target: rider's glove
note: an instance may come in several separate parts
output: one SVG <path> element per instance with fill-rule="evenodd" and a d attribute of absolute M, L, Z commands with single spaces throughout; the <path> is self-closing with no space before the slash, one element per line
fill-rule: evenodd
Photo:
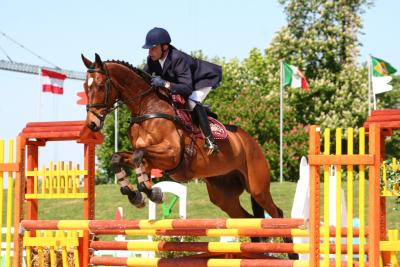
<path fill-rule="evenodd" d="M 156 77 L 152 77 L 151 81 L 151 85 L 157 87 L 165 87 L 166 83 L 165 79 L 164 81 L 160 76 L 154 76 Z"/>

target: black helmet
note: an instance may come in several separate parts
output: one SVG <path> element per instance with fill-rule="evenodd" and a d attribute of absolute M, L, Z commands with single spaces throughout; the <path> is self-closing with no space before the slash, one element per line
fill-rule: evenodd
<path fill-rule="evenodd" d="M 156 27 L 152 29 L 147 33 L 145 43 L 141 48 L 148 49 L 160 44 L 169 44 L 171 41 L 171 39 L 169 34 L 165 29 Z"/>

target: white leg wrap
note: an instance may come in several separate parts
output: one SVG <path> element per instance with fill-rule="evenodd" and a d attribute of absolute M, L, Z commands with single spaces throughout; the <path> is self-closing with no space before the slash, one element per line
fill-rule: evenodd
<path fill-rule="evenodd" d="M 138 176 L 142 174 L 143 172 L 143 168 L 144 170 L 142 163 L 141 166 L 135 169 L 135 171 Z"/>
<path fill-rule="evenodd" d="M 149 178 L 147 174 L 145 173 L 140 174 L 137 178 L 139 183 L 142 182 L 150 181 L 149 180 Z"/>
<path fill-rule="evenodd" d="M 149 180 L 149 178 L 147 174 L 145 173 L 145 169 L 143 165 L 144 164 L 142 164 L 141 163 L 139 167 L 135 169 L 136 175 L 137 173 L 137 178 L 139 183 L 141 182 L 145 182 Z"/>
<path fill-rule="evenodd" d="M 126 176 L 122 178 L 117 181 L 121 188 L 122 187 L 129 186 L 130 184 L 129 180 L 127 176 Z"/>
<path fill-rule="evenodd" d="M 127 176 L 125 171 L 123 170 L 115 174 L 117 178 L 117 179 L 121 179 Z"/>

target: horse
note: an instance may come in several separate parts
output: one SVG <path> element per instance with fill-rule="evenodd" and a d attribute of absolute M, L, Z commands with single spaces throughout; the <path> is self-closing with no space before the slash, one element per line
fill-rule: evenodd
<path fill-rule="evenodd" d="M 95 53 L 95 62 L 91 61 L 82 55 L 82 60 L 87 69 L 87 73 L 84 87 L 88 100 L 86 122 L 87 127 L 94 131 L 101 131 L 106 116 L 118 101 L 123 102 L 131 113 L 131 124 L 128 134 L 133 151 L 127 151 L 114 153 L 111 160 L 113 169 L 116 174 L 122 195 L 127 195 L 130 202 L 137 207 L 144 207 L 144 201 L 143 192 L 151 200 L 160 204 L 163 200 L 162 192 L 158 191 L 156 187 L 152 188 L 148 176 L 152 168 L 160 169 L 170 174 L 171 178 L 178 182 L 186 182 L 197 177 L 203 177 L 206 185 L 210 201 L 232 218 L 264 218 L 264 210 L 273 218 L 283 218 L 283 211 L 274 203 L 270 190 L 270 183 L 271 179 L 269 165 L 258 143 L 245 131 L 239 127 L 227 125 L 227 139 L 217 141 L 220 151 L 216 154 L 208 155 L 203 147 L 203 140 L 199 138 L 194 138 L 182 125 L 176 115 L 174 107 L 171 103 L 169 91 L 164 88 L 156 88 L 150 85 L 151 76 L 142 70 L 134 67 L 127 62 L 115 60 L 102 61 L 99 55 Z M 246 211 L 240 203 L 239 197 L 245 190 L 250 194 L 253 215 Z M 138 179 L 137 191 L 129 181 L 125 172 L 124 167 L 130 167 L 135 169 Z"/>

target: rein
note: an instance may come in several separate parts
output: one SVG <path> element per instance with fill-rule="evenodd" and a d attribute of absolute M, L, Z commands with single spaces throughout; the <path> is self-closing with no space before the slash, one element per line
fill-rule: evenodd
<path fill-rule="evenodd" d="M 103 103 L 86 104 L 86 108 L 87 112 L 91 112 L 93 114 L 102 122 L 105 120 L 106 115 L 118 108 L 123 104 L 117 97 L 116 101 L 112 104 L 113 108 L 109 108 L 109 97 L 111 93 L 111 84 L 115 87 L 121 87 L 115 84 L 111 78 L 108 70 L 105 63 L 103 65 L 103 69 L 95 68 L 91 68 L 86 71 L 92 73 L 98 73 L 102 74 L 106 76 L 105 93 L 105 97 Z M 126 102 L 131 103 L 139 99 L 148 94 L 155 89 L 152 85 L 147 90 L 136 96 L 130 99 L 127 99 Z M 101 114 L 95 111 L 89 110 L 92 108 L 105 108 L 105 113 Z"/>
<path fill-rule="evenodd" d="M 102 74 L 106 76 L 105 93 L 105 97 L 103 103 L 99 103 L 87 104 L 86 107 L 87 112 L 91 112 L 93 114 L 103 123 L 107 114 L 108 114 L 123 104 L 121 100 L 117 98 L 115 102 L 112 104 L 113 108 L 109 108 L 109 98 L 111 94 L 111 85 L 115 87 L 120 87 L 120 85 L 114 83 L 109 74 L 106 64 L 103 64 L 103 68 L 89 68 L 87 71 L 90 73 L 98 73 Z M 175 115 L 171 115 L 164 113 L 155 112 L 136 116 L 132 116 L 130 119 L 130 128 L 134 124 L 138 124 L 144 121 L 152 119 L 159 118 L 166 119 L 172 121 L 174 124 L 185 127 L 184 123 L 182 121 L 179 117 Z M 169 97 L 165 95 L 158 90 L 153 86 L 150 85 L 149 88 L 140 94 L 132 98 L 123 100 L 127 103 L 131 103 L 140 99 L 153 91 L 155 91 L 160 99 L 165 101 L 170 102 Z M 184 142 L 182 137 L 181 139 L 181 154 L 180 161 L 175 168 L 169 170 L 165 170 L 166 173 L 172 174 L 178 171 L 181 167 L 183 163 L 184 159 Z M 101 114 L 95 111 L 91 110 L 91 108 L 105 108 L 105 113 Z M 175 110 L 175 106 L 172 104 L 173 109 Z"/>

